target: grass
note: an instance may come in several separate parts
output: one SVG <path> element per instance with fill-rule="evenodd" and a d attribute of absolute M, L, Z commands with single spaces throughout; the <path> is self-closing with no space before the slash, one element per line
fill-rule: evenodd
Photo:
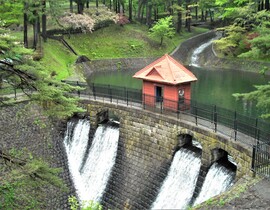
<path fill-rule="evenodd" d="M 176 34 L 172 39 L 165 39 L 163 46 L 159 46 L 160 40 L 154 39 L 148 36 L 148 27 L 144 25 L 136 24 L 128 24 L 123 27 L 116 25 L 112 25 L 108 27 L 98 30 L 92 33 L 80 34 L 73 35 L 70 39 L 66 38 L 66 41 L 74 48 L 77 53 L 81 55 L 85 55 L 91 59 L 104 59 L 113 58 L 148 57 L 157 57 L 163 55 L 163 54 L 172 52 L 179 44 L 188 38 L 200 33 L 207 31 L 207 29 L 199 28 L 193 28 L 192 33 L 184 32 L 180 34 Z"/>
<path fill-rule="evenodd" d="M 73 54 L 69 51 L 58 41 L 50 39 L 48 39 L 46 43 L 43 43 L 43 54 L 44 56 L 41 61 L 48 70 L 49 74 L 50 73 L 54 72 L 56 74 L 55 78 L 59 80 L 64 79 L 72 75 L 74 68 L 74 64 L 77 57 L 77 56 Z"/>

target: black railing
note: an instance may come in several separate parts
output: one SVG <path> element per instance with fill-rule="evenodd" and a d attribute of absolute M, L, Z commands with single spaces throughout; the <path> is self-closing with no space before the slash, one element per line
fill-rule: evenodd
<path fill-rule="evenodd" d="M 270 123 L 263 120 L 245 116 L 236 112 L 218 106 L 205 104 L 192 100 L 183 99 L 182 101 L 175 101 L 164 98 L 161 100 L 157 101 L 155 97 L 150 95 L 144 95 L 141 90 L 109 85 L 96 84 L 92 83 L 91 84 L 76 82 L 72 82 L 66 81 L 66 83 L 86 88 L 76 93 L 80 96 L 91 97 L 94 99 L 101 99 L 105 101 L 124 104 L 135 107 L 136 106 L 156 112 L 174 116 L 178 118 L 183 117 L 184 114 L 190 117 L 186 119 L 198 124 L 201 124 L 211 128 L 215 132 L 220 132 L 227 135 L 236 140 L 239 139 L 237 134 L 241 133 L 253 138 L 253 142 L 243 142 L 251 145 L 256 144 L 257 141 L 266 142 L 270 143 Z M 205 123 L 206 120 L 209 124 Z"/>
<path fill-rule="evenodd" d="M 266 177 L 269 179 L 270 177 L 270 145 L 266 143 L 261 143 L 263 144 L 258 144 L 253 146 L 253 150 L 252 165 L 252 169 L 255 173 Z"/>

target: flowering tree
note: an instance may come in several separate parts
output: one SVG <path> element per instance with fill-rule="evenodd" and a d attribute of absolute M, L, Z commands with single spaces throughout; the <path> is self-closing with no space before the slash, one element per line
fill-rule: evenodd
<path fill-rule="evenodd" d="M 62 21 L 63 25 L 69 28 L 77 29 L 81 29 L 84 32 L 92 32 L 94 27 L 95 21 L 89 16 L 85 14 L 78 14 L 70 13 L 65 16 L 61 18 L 61 23 Z"/>
<path fill-rule="evenodd" d="M 117 16 L 116 21 L 117 24 L 121 26 L 125 25 L 125 24 L 129 23 L 128 17 L 126 17 L 123 13 L 119 13 Z"/>

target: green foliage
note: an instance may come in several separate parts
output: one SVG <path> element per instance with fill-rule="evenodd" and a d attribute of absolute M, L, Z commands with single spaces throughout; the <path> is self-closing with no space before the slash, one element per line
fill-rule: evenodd
<path fill-rule="evenodd" d="M 150 36 L 160 38 L 160 47 L 163 43 L 163 39 L 166 37 L 169 38 L 173 37 L 175 33 L 175 29 L 173 28 L 172 17 L 173 16 L 168 16 L 170 17 L 162 18 L 149 30 Z"/>
<path fill-rule="evenodd" d="M 217 40 L 214 42 L 217 49 L 227 56 L 235 56 L 237 47 L 238 47 L 244 36 L 243 34 L 245 31 L 245 29 L 235 24 L 234 25 L 230 25 L 224 28 L 219 29 L 222 30 L 224 30 L 225 36 L 221 39 Z"/>
<path fill-rule="evenodd" d="M 234 1 L 234 7 L 226 8 L 225 17 L 234 21 L 231 25 L 230 25 L 218 30 L 224 30 L 224 37 L 221 39 L 216 41 L 217 49 L 221 51 L 225 56 L 231 56 L 243 58 L 247 58 L 257 60 L 269 60 L 270 51 L 269 50 L 270 45 L 269 43 L 270 39 L 269 35 L 270 29 L 269 19 L 270 21 L 270 15 L 269 11 L 264 11 L 254 12 L 258 9 L 252 3 L 248 3 L 245 1 Z"/>
<path fill-rule="evenodd" d="M 255 85 L 256 90 L 249 93 L 236 93 L 232 95 L 238 99 L 249 100 L 257 102 L 256 103 L 256 107 L 261 110 L 263 114 L 260 116 L 263 118 L 270 118 L 270 81 L 268 84 L 264 85 Z"/>
<path fill-rule="evenodd" d="M 14 38 L 10 36 L 7 34 L 1 35 L 0 50 L 1 50 L 0 59 L 2 59 L 0 67 L 1 70 L 0 75 L 1 81 L 0 85 L 12 86 L 13 88 L 20 89 L 32 100 L 36 101 L 44 107 L 46 112 L 49 116 L 60 117 L 60 118 L 70 116 L 75 112 L 80 112 L 85 111 L 76 105 L 78 100 L 67 93 L 77 90 L 77 88 L 60 82 L 54 79 L 48 72 L 41 63 L 33 60 L 33 52 L 21 46 L 20 43 L 14 42 Z M 4 103 L 13 102 L 8 99 L 3 99 L 2 97 L 1 102 Z"/>
<path fill-rule="evenodd" d="M 250 44 L 250 50 L 247 52 L 243 53 L 238 57 L 242 58 L 247 58 L 259 60 L 269 60 L 270 54 L 270 35 L 269 37 L 270 31 L 270 26 L 269 22 L 270 18 L 270 13 L 265 11 L 261 11 L 255 14 L 254 17 L 257 21 L 259 24 L 255 26 L 254 34 L 258 35 L 253 38 L 246 41 Z"/>
<path fill-rule="evenodd" d="M 0 1 L 1 6 L 0 7 L 0 20 L 4 20 L 4 25 L 1 26 L 6 26 L 6 27 L 11 25 L 14 24 L 18 25 L 22 23 L 22 15 L 23 5 L 21 0 L 7 0 L 3 1 Z"/>
<path fill-rule="evenodd" d="M 16 155 L 14 155 L 10 152 L 1 153 L 0 162 L 1 171 L 0 188 L 0 209 L 41 209 L 46 207 L 45 198 L 46 191 L 49 187 L 53 187 L 58 189 L 67 190 L 61 179 L 57 175 L 62 171 L 58 168 L 51 168 L 47 163 L 40 159 L 35 158 L 28 152 L 15 151 Z M 3 161 L 3 156 L 10 161 Z"/>
<path fill-rule="evenodd" d="M 82 205 L 81 209 L 84 210 L 102 210 L 102 206 L 99 203 L 91 201 L 84 201 L 82 204 Z M 70 196 L 68 199 L 68 200 L 70 207 L 71 210 L 75 210 L 79 209 L 80 206 L 78 201 L 76 197 L 74 196 Z"/>

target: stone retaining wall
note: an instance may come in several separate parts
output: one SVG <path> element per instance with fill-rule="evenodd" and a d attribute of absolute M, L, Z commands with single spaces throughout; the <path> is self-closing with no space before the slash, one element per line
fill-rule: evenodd
<path fill-rule="evenodd" d="M 59 167 L 63 169 L 61 176 L 69 189 L 69 192 L 61 192 L 60 190 L 48 188 L 45 202 L 47 207 L 46 209 L 68 209 L 68 196 L 72 194 L 75 195 L 75 191 L 69 175 L 67 164 L 67 158 L 62 144 L 64 135 L 66 128 L 66 122 L 54 122 L 52 121 L 42 114 L 42 109 L 36 105 L 31 104 L 27 102 L 21 103 L 14 106 L 1 107 L 0 120 L 1 124 L 0 129 L 0 149 L 4 149 L 6 151 L 12 149 L 20 150 L 25 148 L 35 157 L 41 158 L 45 160 L 53 167 Z"/>
<path fill-rule="evenodd" d="M 88 78 L 93 72 L 108 71 L 127 70 L 139 70 L 143 68 L 158 58 L 120 58 L 118 59 L 114 59 L 98 60 L 94 60 L 78 64 L 76 64 L 77 68 L 81 69 L 84 73 L 86 78 Z"/>
<path fill-rule="evenodd" d="M 217 148 L 227 151 L 235 160 L 238 165 L 237 172 L 237 180 L 245 174 L 250 173 L 251 157 L 251 151 L 237 143 L 216 134 L 177 120 L 172 118 L 142 110 L 133 109 L 112 104 L 105 104 L 94 101 L 85 101 L 90 117 L 91 126 L 95 126 L 96 118 L 96 114 L 101 111 L 107 110 L 120 118 L 120 136 L 116 161 L 113 171 L 105 192 L 102 203 L 106 208 L 113 209 L 149 209 L 157 195 L 159 189 L 166 175 L 176 149 L 179 145 L 179 134 L 188 134 L 201 143 L 202 147 L 202 164 L 208 169 L 214 160 L 212 151 Z"/>
<path fill-rule="evenodd" d="M 190 61 L 191 53 L 192 55 L 193 50 L 199 46 L 203 43 L 216 36 L 216 32 L 215 31 L 211 31 L 209 32 L 203 33 L 188 39 L 185 41 L 170 54 L 177 60 L 181 62 L 185 65 L 189 65 Z"/>

